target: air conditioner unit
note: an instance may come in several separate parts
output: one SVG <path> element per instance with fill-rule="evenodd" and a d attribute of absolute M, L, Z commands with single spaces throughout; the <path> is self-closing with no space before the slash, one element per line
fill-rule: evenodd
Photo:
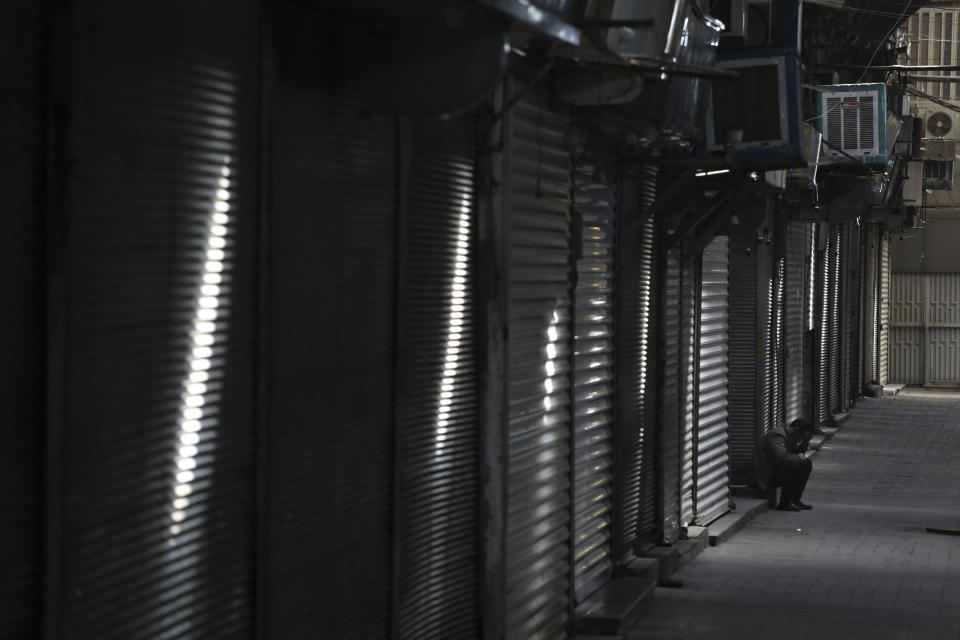
<path fill-rule="evenodd" d="M 801 148 L 798 56 L 791 50 L 745 50 L 737 53 L 717 55 L 717 67 L 737 72 L 737 78 L 730 80 L 715 80 L 712 84 L 712 98 L 709 107 L 705 129 L 705 148 L 710 151 L 725 151 L 729 157 L 745 166 L 769 170 L 807 166 Z"/>
<path fill-rule="evenodd" d="M 944 138 L 952 131 L 953 118 L 950 114 L 942 110 L 926 112 L 925 121 L 925 128 L 928 135 L 935 138 Z"/>
<path fill-rule="evenodd" d="M 823 154 L 827 160 L 836 163 L 862 162 L 866 164 L 884 164 L 887 159 L 886 128 L 886 87 L 883 83 L 848 85 L 830 85 L 821 87 L 818 104 L 817 124 L 823 135 Z"/>

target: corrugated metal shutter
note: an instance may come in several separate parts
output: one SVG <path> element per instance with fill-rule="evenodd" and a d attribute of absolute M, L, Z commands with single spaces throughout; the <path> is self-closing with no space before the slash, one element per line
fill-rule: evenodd
<path fill-rule="evenodd" d="M 696 450 L 696 472 L 695 519 L 700 522 L 709 522 L 729 509 L 729 476 L 727 382 L 728 290 L 728 237 L 722 236 L 714 239 L 703 252 L 699 320 Z"/>
<path fill-rule="evenodd" d="M 785 292 L 785 344 L 786 348 L 785 367 L 785 423 L 807 414 L 804 404 L 804 385 L 803 352 L 805 306 L 807 280 L 805 264 L 809 234 L 809 227 L 808 223 L 789 222 L 787 227 L 786 287 Z"/>
<path fill-rule="evenodd" d="M 266 374 L 272 382 L 265 447 L 265 549 L 263 636 L 273 638 L 378 638 L 389 636 L 392 579 L 395 421 L 394 380 L 397 213 L 397 119 L 363 113 L 358 99 L 363 28 L 324 14 L 307 3 L 286 2 L 274 8 L 277 82 L 273 98 L 273 203 L 270 224 L 271 241 L 269 362 Z"/>
<path fill-rule="evenodd" d="M 53 442 L 63 495 L 60 546 L 49 551 L 62 557 L 59 591 L 60 621 L 51 609 L 51 634 L 64 638 L 249 637 L 252 633 L 254 535 L 254 337 L 258 167 L 256 65 L 249 52 L 257 50 L 256 13 L 252 3 L 179 1 L 152 6 L 105 0 L 61 13 L 65 33 L 78 34 L 77 47 L 59 41 L 71 70 L 70 125 L 58 142 L 66 175 L 56 214 L 58 272 L 62 273 L 62 346 L 50 355 L 58 364 L 51 392 L 61 408 L 53 423 L 60 442 Z"/>
<path fill-rule="evenodd" d="M 475 119 L 469 116 L 445 120 L 413 119 L 409 134 L 409 184 L 401 236 L 404 245 L 399 272 L 400 343 L 404 345 L 398 365 L 397 456 L 398 483 L 395 516 L 397 540 L 396 608 L 397 637 L 415 639 L 473 637 L 478 631 L 477 598 L 478 571 L 477 522 L 478 435 L 477 412 L 476 310 L 474 305 L 475 173 Z"/>
<path fill-rule="evenodd" d="M 859 397 L 863 392 L 864 384 L 866 380 L 865 373 L 866 347 L 868 342 L 867 331 L 867 303 L 869 295 L 867 288 L 867 266 L 869 249 L 867 245 L 869 234 L 869 225 L 867 225 L 860 235 L 858 275 L 858 296 L 857 300 L 858 310 L 858 318 L 856 344 L 858 351 L 857 373 L 856 386 L 854 390 L 855 397 Z"/>
<path fill-rule="evenodd" d="M 658 522 L 657 477 L 658 453 L 660 446 L 658 424 L 658 387 L 660 355 L 659 340 L 659 253 L 658 228 L 654 214 L 646 213 L 642 224 L 639 248 L 638 290 L 640 299 L 636 310 L 639 324 L 638 342 L 645 348 L 637 353 L 638 364 L 641 371 L 639 395 L 644 397 L 643 416 L 641 435 L 638 445 L 642 451 L 642 492 L 639 525 L 640 542 L 651 541 L 660 529 Z M 655 205 L 656 193 L 657 168 L 649 165 L 642 170 L 644 174 L 641 193 L 641 203 L 645 213 Z"/>
<path fill-rule="evenodd" d="M 829 254 L 828 263 L 829 274 L 828 279 L 829 306 L 828 325 L 828 385 L 829 411 L 831 415 L 839 412 L 841 408 L 840 397 L 840 377 L 841 345 L 841 301 L 843 296 L 840 263 L 840 243 L 841 225 L 830 225 L 828 250 Z"/>
<path fill-rule="evenodd" d="M 535 102 L 521 100 L 511 112 L 509 315 L 508 378 L 509 382 L 508 503 L 506 553 L 507 636 L 511 638 L 556 638 L 564 632 L 568 618 L 570 542 L 570 327 L 570 155 L 564 143 L 568 120 Z"/>
<path fill-rule="evenodd" d="M 856 369 L 854 384 L 852 391 L 854 399 L 860 397 L 863 393 L 864 384 L 867 379 L 865 371 L 865 352 L 868 339 L 866 335 L 867 315 L 867 302 L 869 295 L 867 285 L 867 268 L 869 249 L 868 245 L 869 233 L 869 225 L 860 228 L 858 235 L 857 260 L 857 289 L 856 293 L 857 319 L 853 329 L 857 332 L 853 343 L 857 351 L 856 356 L 857 360 L 855 365 Z"/>
<path fill-rule="evenodd" d="M 817 325 L 817 340 L 815 362 L 817 369 L 817 396 L 818 424 L 826 424 L 830 420 L 829 375 L 830 329 L 830 287 L 831 283 L 830 254 L 830 244 L 828 240 L 825 247 L 816 251 L 818 285 L 817 290 L 818 303 L 815 308 L 815 313 Z M 817 233 L 822 238 L 822 229 L 818 228 Z M 827 239 L 831 235 L 827 232 Z M 818 238 L 817 245 L 821 243 Z"/>
<path fill-rule="evenodd" d="M 655 203 L 657 166 L 646 165 L 624 174 L 620 203 L 620 229 L 631 229 L 635 221 L 640 226 L 634 233 L 619 233 L 618 283 L 616 303 L 617 377 L 617 403 L 616 463 L 618 468 L 615 506 L 616 550 L 618 556 L 630 551 L 638 554 L 643 546 L 652 542 L 657 530 L 656 472 L 657 468 L 657 354 L 657 278 L 656 225 L 654 216 L 645 213 Z"/>
<path fill-rule="evenodd" d="M 606 175 L 601 165 L 581 149 L 574 170 L 574 195 L 575 221 L 580 223 L 581 246 L 576 264 L 577 278 L 574 301 L 573 411 L 574 415 L 573 491 L 574 589 L 576 601 L 581 602 L 610 580 L 612 572 L 613 456 L 614 333 L 613 280 L 614 218 L 616 195 L 611 176 Z M 612 161 L 612 155 L 600 160 Z"/>
<path fill-rule="evenodd" d="M 0 198 L 4 208 L 0 246 L 0 333 L 0 402 L 4 408 L 0 467 L 0 553 L 4 565 L 0 588 L 0 632 L 11 638 L 36 638 L 41 636 L 41 597 L 42 487 L 44 426 L 43 407 L 43 375 L 45 361 L 44 214 L 42 194 L 44 157 L 42 128 L 45 106 L 43 87 L 43 2 L 12 2 L 0 4 L 0 73 L 5 87 L 0 102 L 0 145 L 4 150 L 0 184 Z"/>
<path fill-rule="evenodd" d="M 696 514 L 695 495 L 695 487 L 697 455 L 696 440 L 697 398 L 697 370 L 699 339 L 699 260 L 690 260 L 682 268 L 680 273 L 681 283 L 680 317 L 681 339 L 680 343 L 681 357 L 681 431 L 682 455 L 680 463 L 680 522 L 685 526 L 692 523 Z"/>
<path fill-rule="evenodd" d="M 858 367 L 857 338 L 857 328 L 859 324 L 859 273 L 860 227 L 854 223 L 848 223 L 844 230 L 841 259 L 842 260 L 843 288 L 844 301 L 841 307 L 843 330 L 843 347 L 841 401 L 841 410 L 845 411 L 850 409 L 853 401 L 858 395 L 859 386 L 855 382 Z"/>
<path fill-rule="evenodd" d="M 757 279 L 757 314 L 756 319 L 758 335 L 758 349 L 757 358 L 758 368 L 756 382 L 756 394 L 759 404 L 758 412 L 761 426 L 761 434 L 773 428 L 773 351 L 774 339 L 772 329 L 773 325 L 772 318 L 774 310 L 774 284 L 771 247 L 765 243 L 759 242 L 753 247 L 757 255 L 756 261 Z"/>
<path fill-rule="evenodd" d="M 773 266 L 772 283 L 773 299 L 771 309 L 771 337 L 772 367 L 773 371 L 772 378 L 771 403 L 772 428 L 784 423 L 784 319 L 785 269 L 785 258 L 777 257 Z"/>
<path fill-rule="evenodd" d="M 880 258 L 879 265 L 879 296 L 878 359 L 878 379 L 881 384 L 888 383 L 889 341 L 890 293 L 891 268 L 890 261 L 890 238 L 888 233 L 882 231 L 879 241 Z"/>
<path fill-rule="evenodd" d="M 758 338 L 762 335 L 758 321 L 758 285 L 756 235 L 742 234 L 729 237 L 729 326 L 728 349 L 728 397 L 731 481 L 735 484 L 747 484 L 752 480 L 754 473 L 754 449 L 762 429 L 758 411 L 758 367 L 760 354 Z"/>
<path fill-rule="evenodd" d="M 661 498 L 663 513 L 663 541 L 668 544 L 675 542 L 680 534 L 680 491 L 681 445 L 684 436 L 681 402 L 684 394 L 681 385 L 684 378 L 683 365 L 681 307 L 682 292 L 681 281 L 680 252 L 672 249 L 665 257 L 661 304 L 663 315 L 660 332 L 663 367 L 662 381 L 660 385 L 661 400 L 660 404 L 661 470 Z"/>
<path fill-rule="evenodd" d="M 879 264 L 880 246 L 877 226 L 872 224 L 867 227 L 866 248 L 864 263 L 864 311 L 863 366 L 865 382 L 877 379 L 877 361 L 879 310 Z"/>

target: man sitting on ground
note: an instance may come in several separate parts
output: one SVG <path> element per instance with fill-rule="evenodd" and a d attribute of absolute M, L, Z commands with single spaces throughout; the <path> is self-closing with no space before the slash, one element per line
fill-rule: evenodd
<path fill-rule="evenodd" d="M 760 440 L 758 448 L 758 484 L 761 490 L 767 491 L 772 507 L 775 497 L 776 487 L 782 487 L 781 496 L 777 508 L 784 511 L 796 511 L 813 508 L 802 502 L 801 498 L 812 470 L 812 463 L 805 455 L 814 430 L 812 423 L 805 418 L 797 418 L 785 427 L 777 427 L 764 434 Z"/>

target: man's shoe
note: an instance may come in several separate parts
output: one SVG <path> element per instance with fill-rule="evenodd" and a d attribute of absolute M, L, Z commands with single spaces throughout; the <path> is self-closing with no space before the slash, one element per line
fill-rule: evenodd
<path fill-rule="evenodd" d="M 797 506 L 794 504 L 780 504 L 776 509 L 783 511 L 801 511 L 803 507 Z"/>
<path fill-rule="evenodd" d="M 797 507 L 798 507 L 803 510 L 809 510 L 813 508 L 812 505 L 807 504 L 799 500 L 795 500 L 792 504 Z"/>

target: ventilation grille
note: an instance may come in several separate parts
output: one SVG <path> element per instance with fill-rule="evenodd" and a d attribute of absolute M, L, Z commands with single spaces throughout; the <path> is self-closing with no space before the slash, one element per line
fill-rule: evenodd
<path fill-rule="evenodd" d="M 880 153 L 879 144 L 876 92 L 858 92 L 851 94 L 835 94 L 825 97 L 826 136 L 824 140 L 828 143 L 827 154 L 834 157 L 843 156 L 841 152 L 854 155 L 876 155 Z"/>

